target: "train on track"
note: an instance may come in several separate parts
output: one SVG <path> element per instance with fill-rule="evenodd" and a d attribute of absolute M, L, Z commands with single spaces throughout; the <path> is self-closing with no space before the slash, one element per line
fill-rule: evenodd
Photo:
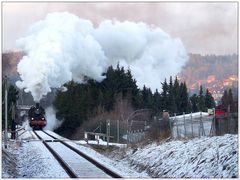
<path fill-rule="evenodd" d="M 34 130 L 41 130 L 47 125 L 47 121 L 45 117 L 45 110 L 38 104 L 40 103 L 36 103 L 36 106 L 33 106 L 29 109 L 28 114 L 30 128 L 31 126 L 33 129 Z"/>

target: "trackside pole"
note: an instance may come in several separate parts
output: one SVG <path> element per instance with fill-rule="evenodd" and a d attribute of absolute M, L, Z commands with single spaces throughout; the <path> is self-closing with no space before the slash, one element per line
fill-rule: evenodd
<path fill-rule="evenodd" d="M 183 112 L 184 124 L 184 130 L 185 138 L 187 136 L 186 127 L 185 112 Z"/>
<path fill-rule="evenodd" d="M 192 133 L 192 137 L 194 137 L 193 132 L 193 126 L 192 115 L 192 111 L 191 113 L 191 117 L 190 115 L 191 119 L 191 127 Z"/>
<path fill-rule="evenodd" d="M 8 106 L 8 101 L 7 96 L 8 98 L 7 83 L 7 78 L 5 75 L 5 127 L 4 142 L 4 146 L 6 150 L 7 148 L 7 137 L 8 139 L 7 135 L 8 137 L 7 132 L 7 122 L 8 116 L 7 118 L 8 114 L 8 108 L 7 110 Z"/>

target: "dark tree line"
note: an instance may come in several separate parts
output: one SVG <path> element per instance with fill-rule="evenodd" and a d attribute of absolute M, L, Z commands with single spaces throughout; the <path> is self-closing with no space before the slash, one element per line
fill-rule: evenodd
<path fill-rule="evenodd" d="M 7 87 L 7 93 L 8 91 L 7 100 L 8 101 L 7 104 L 8 113 L 7 120 L 8 118 L 7 122 L 8 120 L 8 126 L 11 126 L 13 120 L 12 117 L 12 106 L 15 106 L 18 98 L 18 91 L 16 87 L 10 84 Z M 5 127 L 5 91 L 6 83 L 4 80 L 2 83 L 2 131 Z"/>
<path fill-rule="evenodd" d="M 171 76 L 168 84 L 166 78 L 162 85 L 162 90 L 160 93 L 157 88 L 153 94 L 151 89 L 145 86 L 141 89 L 137 88 L 136 81 L 133 77 L 130 70 L 126 70 L 118 65 L 115 70 L 111 65 L 107 70 L 105 74 L 102 74 L 106 77 L 101 83 L 86 77 L 86 81 L 83 85 L 72 81 L 66 84 L 67 91 L 63 92 L 59 90 L 56 94 L 54 105 L 57 111 L 57 119 L 64 119 L 62 126 L 57 131 L 69 133 L 77 128 L 85 121 L 97 115 L 100 110 L 109 112 L 114 110 L 116 101 L 119 96 L 129 101 L 134 109 L 143 109 L 145 108 L 152 109 L 154 115 L 159 115 L 164 110 L 171 112 L 169 113 L 195 112 L 199 110 L 203 111 L 210 107 L 214 107 L 213 99 L 208 90 L 204 96 L 201 87 L 200 94 L 196 96 L 196 94 L 189 98 L 187 87 L 185 82 L 180 82 L 176 77 L 174 81 Z"/>
<path fill-rule="evenodd" d="M 208 89 L 207 88 L 205 93 L 204 94 L 203 89 L 200 85 L 199 94 L 195 94 L 190 97 L 189 96 L 186 84 L 185 82 L 180 82 L 177 78 L 177 76 L 173 82 L 172 78 L 171 76 L 168 84 L 166 78 L 165 80 L 162 84 L 162 91 L 160 94 L 157 89 L 153 95 L 152 96 L 150 89 L 146 90 L 146 87 L 143 88 L 142 92 L 148 92 L 148 97 L 151 97 L 152 101 L 151 103 L 147 103 L 147 108 L 150 108 L 154 110 L 156 114 L 158 114 L 165 110 L 165 111 L 169 111 L 170 115 L 174 115 L 174 113 L 179 114 L 192 112 L 205 111 L 210 108 L 214 108 L 215 107 L 215 103 L 214 99 Z"/>
<path fill-rule="evenodd" d="M 56 130 L 66 134 L 70 133 L 78 127 L 85 121 L 99 113 L 99 110 L 106 111 L 110 111 L 114 110 L 114 106 L 117 98 L 120 93 L 123 98 L 131 98 L 130 100 L 134 107 L 138 107 L 140 103 L 139 95 L 140 91 L 137 87 L 136 82 L 133 78 L 131 74 L 130 70 L 125 71 L 124 68 L 118 65 L 115 70 L 111 65 L 107 70 L 107 72 L 103 74 L 106 78 L 102 82 L 98 82 L 94 80 L 86 78 L 86 82 L 82 85 L 72 81 L 64 85 L 68 89 L 65 92 L 57 91 L 54 103 L 54 105 L 57 111 L 56 115 L 58 119 L 65 119 L 61 127 Z"/>
<path fill-rule="evenodd" d="M 191 111 L 193 112 L 204 111 L 206 112 L 207 110 L 215 107 L 215 103 L 214 99 L 208 89 L 207 88 L 205 93 L 204 94 L 202 86 L 200 86 L 199 93 L 198 95 L 194 94 L 190 97 Z"/>
<path fill-rule="evenodd" d="M 221 99 L 223 108 L 227 111 L 230 112 L 237 112 L 238 104 L 237 105 L 237 100 L 234 100 L 233 94 L 231 89 L 227 90 L 225 90 L 223 95 Z"/>

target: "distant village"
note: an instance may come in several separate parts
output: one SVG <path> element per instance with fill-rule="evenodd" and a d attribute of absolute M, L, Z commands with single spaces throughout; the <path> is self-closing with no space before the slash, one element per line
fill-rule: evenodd
<path fill-rule="evenodd" d="M 194 92 L 198 90 L 201 84 L 205 89 L 207 89 L 211 92 L 213 97 L 214 97 L 215 101 L 219 101 L 223 95 L 224 91 L 225 90 L 231 88 L 237 88 L 238 86 L 238 76 L 236 75 L 231 75 L 224 79 L 218 80 L 215 75 L 210 75 L 206 78 L 208 79 L 201 79 L 192 84 L 190 83 L 186 80 L 187 87 L 189 88 L 189 91 Z M 178 78 L 179 80 L 183 80 L 179 75 Z"/>

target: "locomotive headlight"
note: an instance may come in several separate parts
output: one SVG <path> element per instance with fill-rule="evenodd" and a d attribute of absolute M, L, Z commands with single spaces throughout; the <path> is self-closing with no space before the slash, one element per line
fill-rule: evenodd
<path fill-rule="evenodd" d="M 41 119 L 44 120 L 44 118 Z"/>
<path fill-rule="evenodd" d="M 35 118 L 30 118 L 33 120 Z"/>

